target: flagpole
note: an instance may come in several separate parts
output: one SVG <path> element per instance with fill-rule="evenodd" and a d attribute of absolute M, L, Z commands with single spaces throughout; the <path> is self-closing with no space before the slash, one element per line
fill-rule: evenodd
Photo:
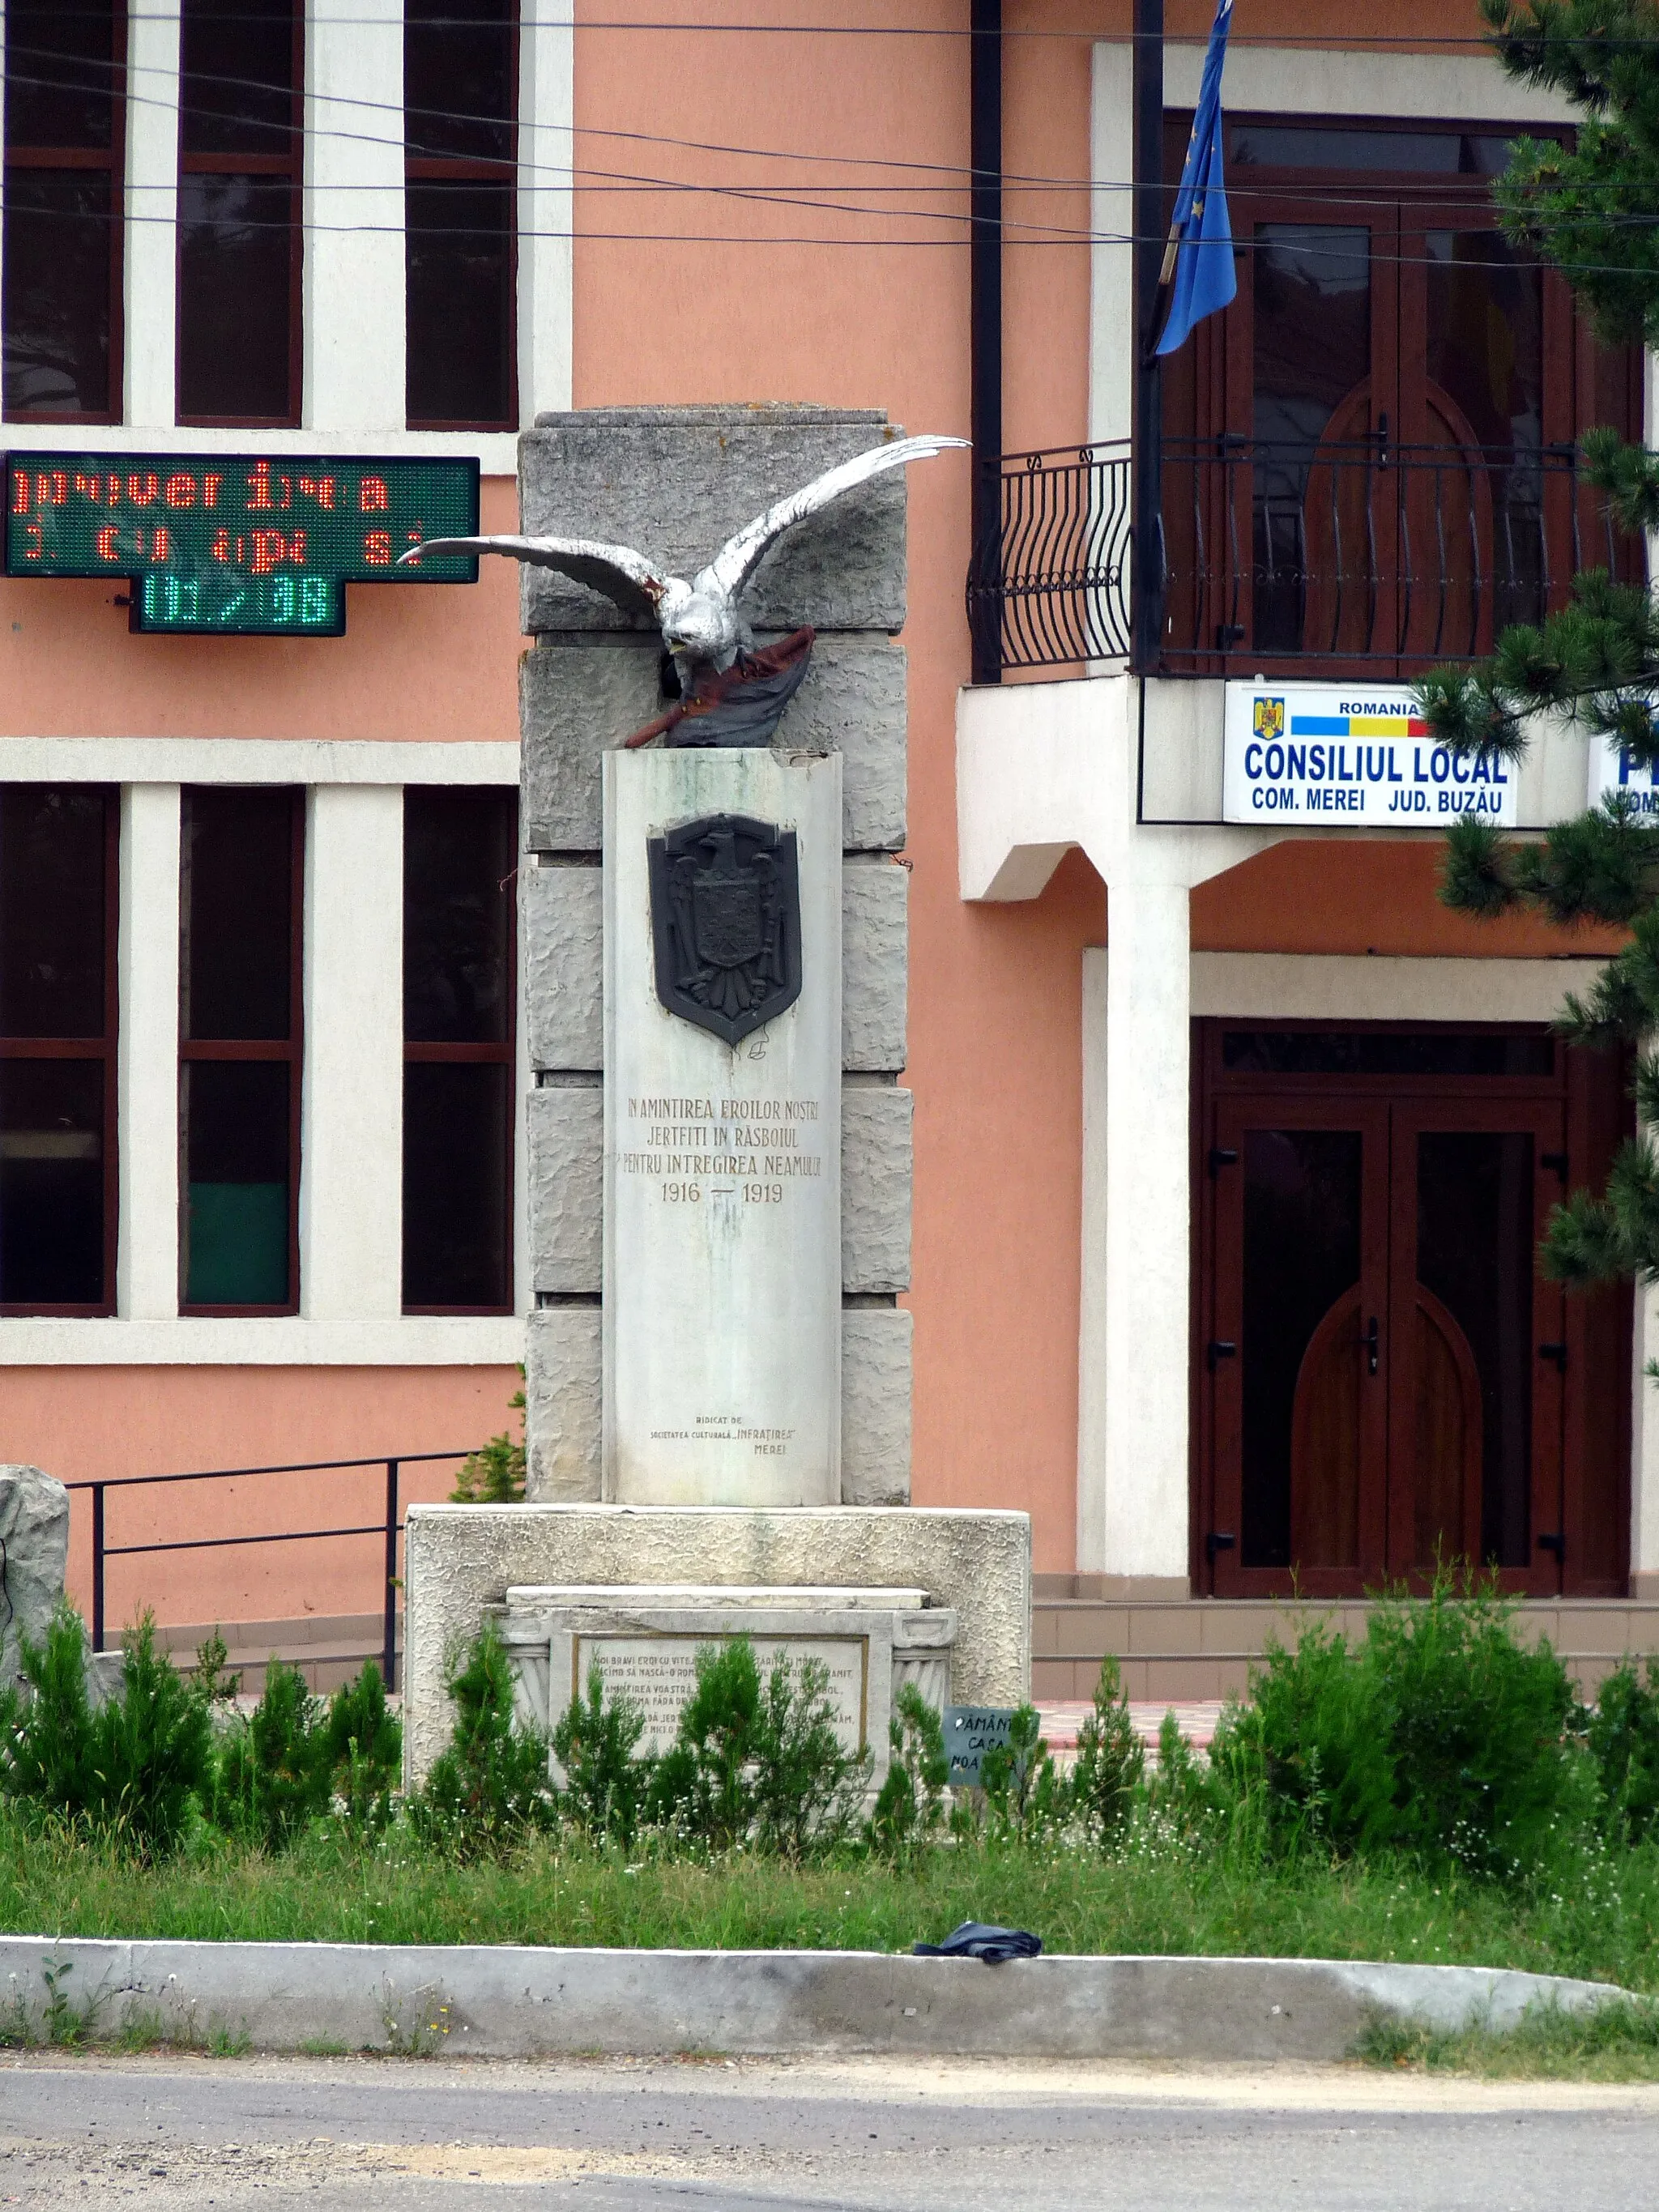
<path fill-rule="evenodd" d="M 1133 177 L 1132 208 L 1135 368 L 1132 453 L 1133 510 L 1132 617 L 1133 669 L 1145 675 L 1156 670 L 1162 644 L 1163 603 L 1159 543 L 1161 499 L 1161 368 L 1152 349 L 1157 338 L 1164 228 L 1163 143 L 1164 133 L 1164 0 L 1135 0 L 1133 70 Z"/>

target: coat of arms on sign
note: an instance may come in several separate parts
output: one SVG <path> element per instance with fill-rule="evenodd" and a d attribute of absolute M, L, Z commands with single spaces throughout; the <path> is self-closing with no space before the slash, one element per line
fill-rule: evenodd
<path fill-rule="evenodd" d="M 802 975 L 796 833 L 749 817 L 720 814 L 700 818 L 647 841 L 658 996 L 668 1010 L 734 1045 L 793 1005 L 800 994 Z"/>
<path fill-rule="evenodd" d="M 1253 719 L 1253 734 L 1258 738 L 1269 740 L 1284 737 L 1286 704 L 1282 696 L 1257 696 L 1254 702 Z"/>

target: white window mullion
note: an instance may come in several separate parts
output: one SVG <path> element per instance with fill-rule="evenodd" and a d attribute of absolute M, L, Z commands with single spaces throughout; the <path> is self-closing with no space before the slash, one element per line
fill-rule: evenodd
<path fill-rule="evenodd" d="M 569 0 L 522 0 L 519 101 L 518 380 L 521 422 L 528 427 L 538 410 L 568 410 L 572 404 L 574 93 L 574 24 Z"/>
<path fill-rule="evenodd" d="M 403 0 L 356 0 L 343 11 L 335 0 L 307 0 L 306 27 L 306 142 L 304 205 L 304 423 L 347 434 L 382 432 L 403 428 L 405 396 L 403 77 Z"/>
<path fill-rule="evenodd" d="M 178 197 L 180 0 L 147 0 L 131 13 L 129 25 L 126 151 L 127 193 L 125 268 L 124 419 L 130 426 L 170 428 L 175 419 L 176 221 Z"/>
<path fill-rule="evenodd" d="M 118 1143 L 119 1187 L 117 1308 L 122 1319 L 153 1321 L 175 1317 L 179 1302 L 178 1030 L 180 789 L 177 783 L 124 786 L 121 795 L 118 964 L 118 1128 L 106 1140 Z"/>
<path fill-rule="evenodd" d="M 323 786 L 310 791 L 307 836 L 301 1188 L 301 1304 L 313 1320 L 370 1321 L 397 1318 L 402 1305 L 403 894 L 403 792 L 399 787 Z"/>

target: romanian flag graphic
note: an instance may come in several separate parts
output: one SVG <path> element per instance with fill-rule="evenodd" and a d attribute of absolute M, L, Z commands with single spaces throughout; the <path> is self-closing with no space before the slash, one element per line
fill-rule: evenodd
<path fill-rule="evenodd" d="M 1293 737 L 1325 738 L 1428 737 L 1431 734 L 1429 724 L 1420 718 L 1404 714 L 1306 714 L 1291 713 L 1291 732 Z"/>

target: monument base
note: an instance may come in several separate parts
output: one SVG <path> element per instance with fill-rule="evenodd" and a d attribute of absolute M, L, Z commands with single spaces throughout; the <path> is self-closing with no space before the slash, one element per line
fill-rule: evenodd
<path fill-rule="evenodd" d="M 684 1706 L 696 1689 L 697 1653 L 740 1635 L 750 1638 L 763 1679 L 780 1662 L 795 1669 L 809 1660 L 823 1667 L 825 1698 L 843 1751 L 872 1754 L 871 1788 L 878 1789 L 888 1771 L 891 1709 L 902 1685 L 912 1684 L 937 1711 L 948 1700 L 957 1615 L 918 1589 L 691 1585 L 595 1586 L 510 1587 L 504 1607 L 490 1607 L 514 1664 L 518 1713 L 523 1723 L 550 1735 L 597 1672 L 609 1697 L 628 1698 L 645 1717 L 641 1752 L 659 1754 L 673 1744 Z"/>
<path fill-rule="evenodd" d="M 750 1508 L 571 1504 L 500 1506 L 412 1505 L 406 1531 L 404 1735 L 406 1787 L 417 1786 L 447 1742 L 453 1720 L 444 1681 L 449 1656 L 467 1648 L 493 1613 L 526 1660 L 538 1651 L 550 1683 L 556 1650 L 568 1670 L 584 1636 L 654 1633 L 691 1641 L 748 1629 L 761 1650 L 840 1635 L 862 1642 L 859 1664 L 875 1685 L 866 1720 L 869 1746 L 884 1768 L 892 1679 L 925 1666 L 924 1693 L 941 1703 L 944 1651 L 933 1639 L 954 1614 L 947 1691 L 952 1703 L 1011 1706 L 1028 1697 L 1030 1672 L 1030 1521 L 1023 1512 L 917 1508 Z"/>

